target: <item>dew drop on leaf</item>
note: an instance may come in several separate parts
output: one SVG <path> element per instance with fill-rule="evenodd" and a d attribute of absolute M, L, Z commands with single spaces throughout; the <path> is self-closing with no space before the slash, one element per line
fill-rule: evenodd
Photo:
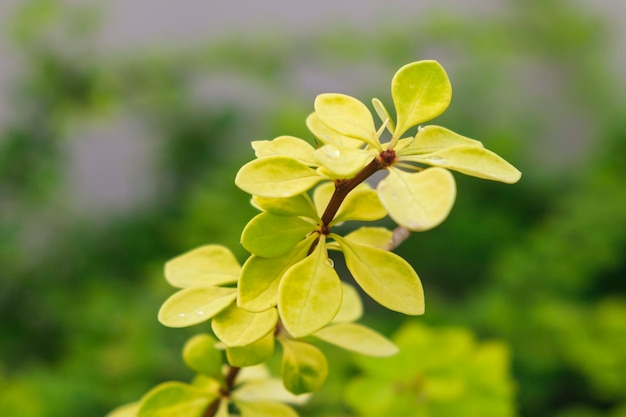
<path fill-rule="evenodd" d="M 328 145 L 322 146 L 322 151 L 328 158 L 337 159 L 341 156 L 341 153 L 339 149 L 333 145 Z"/>
<path fill-rule="evenodd" d="M 334 268 L 334 261 L 330 258 L 327 259 L 327 264 L 332 267 Z"/>

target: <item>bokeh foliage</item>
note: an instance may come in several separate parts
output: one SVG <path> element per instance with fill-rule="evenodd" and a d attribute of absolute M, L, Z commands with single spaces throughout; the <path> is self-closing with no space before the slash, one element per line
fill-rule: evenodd
<path fill-rule="evenodd" d="M 133 399 L 160 381 L 188 376 L 178 353 L 189 332 L 161 328 L 156 319 L 157 308 L 170 292 L 161 276 L 164 261 L 193 247 L 208 243 L 223 243 L 242 255 L 238 234 L 254 211 L 232 182 L 238 167 L 252 155 L 247 143 L 287 133 L 308 138 L 303 122 L 312 94 L 300 86 L 305 68 L 351 84 L 344 92 L 365 97 L 385 91 L 388 74 L 408 61 L 437 58 L 449 69 L 455 96 L 441 123 L 485 143 L 524 171 L 523 180 L 513 188 L 460 177 L 458 206 L 444 225 L 430 232 L 414 235 L 397 250 L 419 270 L 426 291 L 427 313 L 418 320 L 434 326 L 464 326 L 480 336 L 505 341 L 511 354 L 520 416 L 592 417 L 626 415 L 626 325 L 626 187 L 622 186 L 626 162 L 626 116 L 616 77 L 608 66 L 611 28 L 598 16 L 567 1 L 507 1 L 501 13 L 471 19 L 448 12 L 393 23 L 367 34 L 345 28 L 285 40 L 270 34 L 198 44 L 181 49 L 105 54 L 96 48 L 98 13 L 46 0 L 28 2 L 14 18 L 11 30 L 22 69 L 12 82 L 11 116 L 0 131 L 0 414 L 22 416 L 103 415 L 113 407 Z M 117 123 L 131 117 L 156 149 L 150 187 L 158 191 L 125 210 L 85 213 L 73 206 L 67 178 L 68 151 L 79 138 L 72 133 L 90 123 Z M 340 351 L 331 358 L 331 379 L 303 413 L 309 415 L 352 415 L 355 410 L 341 405 L 346 379 L 368 373 Z M 391 334 L 399 327 L 398 316 L 369 306 L 367 320 Z M 204 81 L 226 84 L 226 92 L 205 97 L 198 94 Z M 356 67 L 383 75 L 359 83 L 352 78 Z M 232 88 L 233 77 L 248 93 Z"/>

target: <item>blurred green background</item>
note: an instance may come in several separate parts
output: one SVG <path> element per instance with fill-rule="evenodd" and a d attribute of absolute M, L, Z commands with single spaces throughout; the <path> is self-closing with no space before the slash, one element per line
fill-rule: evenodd
<path fill-rule="evenodd" d="M 253 157 L 249 142 L 287 134 L 312 139 L 304 124 L 316 93 L 341 91 L 366 101 L 374 95 L 389 103 L 389 83 L 396 68 L 419 59 L 438 59 L 449 73 L 455 91 L 451 107 L 435 123 L 481 141 L 524 172 L 521 183 L 511 186 L 458 176 L 459 198 L 449 220 L 433 231 L 414 235 L 396 250 L 414 265 L 426 287 L 427 313 L 416 322 L 467 329 L 479 340 L 499 339 L 510 351 L 517 414 L 530 417 L 626 417 L 626 96 L 624 43 L 626 36 L 618 17 L 626 12 L 620 2 L 591 3 L 553 0 L 482 2 L 475 8 L 460 2 L 432 2 L 428 8 L 391 1 L 374 11 L 381 16 L 361 24 L 356 17 L 367 5 L 339 8 L 315 27 L 301 18 L 316 7 L 310 4 L 301 16 L 276 15 L 274 24 L 254 26 L 240 20 L 226 36 L 198 33 L 181 41 L 120 42 L 114 48 L 106 40 L 116 33 L 115 16 L 105 4 L 40 0 L 3 5 L 3 65 L 0 113 L 0 416 L 101 416 L 117 405 L 134 400 L 163 379 L 189 379 L 179 354 L 183 341 L 196 330 L 164 329 L 155 318 L 161 303 L 172 291 L 161 276 L 163 262 L 195 246 L 212 242 L 228 245 L 243 262 L 245 254 L 238 242 L 241 230 L 254 211 L 232 181 L 239 166 Z M 349 355 L 331 349 L 331 379 L 302 415 L 351 416 L 356 411 L 341 404 L 345 382 L 358 368 Z M 403 318 L 368 304 L 367 322 L 389 335 L 399 327 Z M 209 14 L 194 18 L 226 26 L 231 23 L 216 3 Z M 248 3 L 248 14 L 272 15 L 262 4 Z M 151 20 L 149 5 L 137 15 Z"/>

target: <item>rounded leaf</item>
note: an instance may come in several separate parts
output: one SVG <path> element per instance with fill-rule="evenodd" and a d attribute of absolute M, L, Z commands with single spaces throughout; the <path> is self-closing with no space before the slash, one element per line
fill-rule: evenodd
<path fill-rule="evenodd" d="M 199 389 L 187 384 L 179 382 L 167 382 L 157 386 L 150 391 L 142 398 L 137 417 L 163 417 L 186 416 L 201 416 L 204 411 L 214 400 L 218 399 L 218 392 L 214 393 Z"/>
<path fill-rule="evenodd" d="M 387 215 L 387 212 L 379 200 L 378 193 L 363 182 L 360 186 L 351 191 L 344 200 L 331 224 L 335 224 L 350 220 L 355 221 L 373 221 L 381 219 Z"/>
<path fill-rule="evenodd" d="M 434 152 L 451 146 L 462 145 L 481 147 L 484 145 L 479 141 L 462 136 L 448 129 L 438 126 L 430 125 L 418 128 L 418 133 L 408 146 L 402 147 L 401 149 L 395 148 L 397 152 L 398 156 L 409 155 L 414 155 Z"/>
<path fill-rule="evenodd" d="M 310 144 L 303 140 L 292 136 L 280 136 L 270 141 L 266 140 L 260 141 L 253 141 L 251 144 L 258 159 L 270 156 L 286 156 L 297 160 L 308 166 L 314 162 L 312 157 L 314 149 Z"/>
<path fill-rule="evenodd" d="M 308 194 L 304 193 L 299 195 L 287 198 L 270 198 L 258 196 L 253 196 L 253 203 L 259 208 L 273 214 L 283 216 L 300 216 L 314 219 L 318 218 L 315 208 Z"/>
<path fill-rule="evenodd" d="M 375 157 L 374 153 L 368 150 L 359 149 L 348 147 L 339 147 L 333 144 L 327 144 L 315 150 L 314 155 L 317 162 L 324 168 L 324 172 L 328 174 L 331 178 L 344 179 L 348 179 L 353 177 L 360 171 Z"/>
<path fill-rule="evenodd" d="M 272 331 L 259 340 L 249 345 L 228 347 L 226 351 L 229 364 L 235 367 L 247 367 L 257 365 L 263 363 L 271 357 L 274 351 L 274 341 L 275 337 Z"/>
<path fill-rule="evenodd" d="M 502 158 L 493 152 L 482 147 L 462 145 L 458 145 L 445 148 L 429 154 L 401 157 L 400 160 L 407 160 L 446 168 L 479 178 L 497 181 L 511 184 L 520 180 L 521 172 Z"/>
<path fill-rule="evenodd" d="M 351 285 L 342 281 L 342 301 L 340 309 L 336 316 L 333 318 L 332 323 L 350 322 L 358 320 L 363 315 L 363 307 L 360 296 L 355 288 Z"/>
<path fill-rule="evenodd" d="M 346 235 L 344 238 L 352 242 L 362 245 L 375 247 L 381 249 L 388 249 L 393 238 L 393 231 L 387 229 L 382 227 L 362 227 Z"/>
<path fill-rule="evenodd" d="M 281 372 L 284 385 L 287 390 L 296 395 L 306 393 L 312 392 L 320 388 L 327 376 L 328 370 L 328 366 L 327 361 L 323 353 L 316 347 L 308 343 L 284 338 L 278 338 L 283 347 L 283 355 L 281 367 Z"/>
<path fill-rule="evenodd" d="M 120 406 L 108 413 L 105 417 L 136 417 L 140 407 L 140 402 L 135 402 Z"/>
<path fill-rule="evenodd" d="M 397 71 L 392 80 L 391 91 L 397 117 L 394 137 L 399 137 L 410 128 L 440 115 L 449 105 L 452 93 L 450 81 L 444 69 L 438 62 L 431 60 L 424 60 L 405 65 Z"/>
<path fill-rule="evenodd" d="M 222 368 L 223 364 L 223 353 L 216 348 L 216 340 L 211 335 L 205 334 L 197 334 L 187 341 L 183 349 L 183 358 L 187 366 L 191 369 L 199 373 L 215 379 L 219 382 L 223 380 Z"/>
<path fill-rule="evenodd" d="M 223 285 L 236 282 L 239 276 L 239 272 L 241 268 L 236 258 L 228 248 L 220 245 L 207 245 L 192 250 L 181 255 L 169 261 L 165 265 L 165 275 L 166 279 L 172 286 L 180 288 L 186 288 L 196 286 Z"/>
<path fill-rule="evenodd" d="M 313 241 L 316 237 L 314 234 L 309 237 L 297 244 L 290 252 L 282 256 L 271 258 L 265 258 L 253 255 L 244 263 L 237 289 L 238 293 L 237 298 L 237 305 L 242 308 L 251 312 L 261 312 L 277 305 L 278 286 L 283 275 L 290 267 L 306 257 L 308 251 Z"/>
<path fill-rule="evenodd" d="M 235 401 L 235 405 L 238 407 L 242 417 L 298 417 L 298 415 L 293 408 L 285 404 L 273 402 L 239 402 Z"/>
<path fill-rule="evenodd" d="M 235 184 L 241 189 L 249 194 L 267 197 L 291 197 L 305 192 L 324 179 L 317 172 L 306 165 L 292 158 L 281 156 L 271 156 L 254 160 L 244 165 L 238 172 L 235 179 Z"/>
<path fill-rule="evenodd" d="M 279 285 L 278 296 L 278 307 L 284 328 L 292 335 L 297 338 L 305 336 L 319 329 L 329 323 L 335 316 L 339 310 L 342 298 L 342 286 L 339 277 L 329 262 L 324 239 L 322 236 L 313 253 L 287 270 Z"/>
<path fill-rule="evenodd" d="M 315 337 L 348 350 L 370 356 L 382 357 L 394 355 L 398 352 L 397 346 L 388 339 L 371 329 L 359 324 L 351 323 L 338 323 L 323 328 L 313 334 Z"/>
<path fill-rule="evenodd" d="M 283 255 L 287 253 L 292 249 L 312 231 L 316 228 L 316 225 L 312 224 L 297 217 L 289 216 L 280 216 L 272 214 L 268 212 L 263 212 L 254 217 L 245 227 L 242 233 L 241 242 L 245 249 L 256 255 L 269 258 Z"/>
<path fill-rule="evenodd" d="M 331 129 L 341 134 L 351 138 L 358 139 L 372 146 L 376 149 L 380 149 L 380 146 L 371 112 L 361 101 L 348 95 L 332 93 L 322 94 L 317 96 L 314 103 L 315 112 L 321 121 Z"/>
<path fill-rule="evenodd" d="M 363 146 L 363 141 L 343 135 L 327 126 L 319 117 L 316 113 L 311 113 L 306 120 L 306 124 L 310 131 L 324 144 L 332 144 L 339 147 L 346 147 L 357 148 Z"/>
<path fill-rule="evenodd" d="M 232 288 L 214 287 L 193 287 L 181 290 L 169 297 L 161 307 L 158 314 L 159 321 L 164 325 L 170 327 L 185 327 L 197 324 L 205 321 L 211 318 L 226 308 L 233 303 L 236 297 L 236 289 Z"/>
<path fill-rule="evenodd" d="M 378 184 L 378 193 L 380 200 L 390 216 L 396 223 L 413 231 L 424 231 L 434 228 L 445 220 L 453 206 L 456 196 L 456 187 L 454 178 L 450 172 L 441 168 L 429 168 L 417 173 L 408 173 L 391 167 L 388 176 Z"/>
<path fill-rule="evenodd" d="M 335 235 L 331 234 L 341 247 L 344 254 L 347 267 L 357 283 L 370 297 L 388 309 L 410 315 L 418 315 L 424 313 L 424 297 L 422 285 L 417 274 L 408 262 L 401 257 L 391 252 L 372 247 L 359 245 Z"/>
<path fill-rule="evenodd" d="M 216 336 L 229 347 L 244 346 L 258 341 L 269 333 L 274 331 L 278 318 L 278 314 L 275 307 L 259 313 L 252 313 L 232 305 L 215 317 L 212 321 L 212 328 Z"/>

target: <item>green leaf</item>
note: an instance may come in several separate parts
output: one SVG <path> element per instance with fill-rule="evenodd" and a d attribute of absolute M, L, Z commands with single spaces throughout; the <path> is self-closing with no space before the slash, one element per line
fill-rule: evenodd
<path fill-rule="evenodd" d="M 351 323 L 340 323 L 328 326 L 314 333 L 313 336 L 340 347 L 370 356 L 382 357 L 394 355 L 399 351 L 396 345 L 386 338 L 373 330 L 359 324 Z"/>
<path fill-rule="evenodd" d="M 473 146 L 482 148 L 483 144 L 479 141 L 462 136 L 452 131 L 442 127 L 433 125 L 418 128 L 418 133 L 408 146 L 399 149 L 395 148 L 398 156 L 423 154 L 434 152 L 452 146 L 460 145 Z"/>
<path fill-rule="evenodd" d="M 336 224 L 347 220 L 358 221 L 373 221 L 378 220 L 386 216 L 387 212 L 379 200 L 377 191 L 370 188 L 366 183 L 363 183 L 349 193 L 343 202 L 331 224 Z"/>
<path fill-rule="evenodd" d="M 297 395 L 314 391 L 321 387 L 327 376 L 328 368 L 326 358 L 320 350 L 311 344 L 281 337 L 279 340 L 283 347 L 283 356 L 281 368 L 282 379 L 286 389 L 291 392 Z"/>
<path fill-rule="evenodd" d="M 242 269 L 240 280 L 237 289 L 237 305 L 242 308 L 251 312 L 261 312 L 277 305 L 278 286 L 283 275 L 289 268 L 301 260 L 305 258 L 312 243 L 316 238 L 316 234 L 311 236 L 297 244 L 290 252 L 285 255 L 273 258 L 265 258 L 252 255 L 245 263 Z"/>
<path fill-rule="evenodd" d="M 242 417 L 298 417 L 298 415 L 294 409 L 286 404 L 271 402 L 235 402 L 236 406 L 238 407 Z"/>
<path fill-rule="evenodd" d="M 423 122 L 434 118 L 443 113 L 450 103 L 452 92 L 451 85 L 445 70 L 438 62 L 430 60 L 424 60 L 405 65 L 397 71 L 392 80 L 391 90 L 393 100 L 397 115 L 396 128 L 394 135 L 397 139 L 410 128 Z"/>
<path fill-rule="evenodd" d="M 245 227 L 242 233 L 241 242 L 245 249 L 256 255 L 269 258 L 283 255 L 287 253 L 292 249 L 312 231 L 316 228 L 316 225 L 312 224 L 297 217 L 289 216 L 280 216 L 272 214 L 268 212 L 263 212 L 254 217 Z"/>
<path fill-rule="evenodd" d="M 357 148 L 363 146 L 363 141 L 343 135 L 327 126 L 319 117 L 316 113 L 311 113 L 306 120 L 306 124 L 310 131 L 324 144 L 332 144 L 339 147 L 346 147 Z"/>
<path fill-rule="evenodd" d="M 310 165 L 314 164 L 313 153 L 314 149 L 310 144 L 303 140 L 292 136 L 280 136 L 270 141 L 266 140 L 260 141 L 253 141 L 251 144 L 258 158 L 262 158 L 272 156 L 286 156 L 297 160 L 306 165 Z"/>
<path fill-rule="evenodd" d="M 203 413 L 212 402 L 218 398 L 218 394 L 198 389 L 188 384 L 177 382 L 167 382 L 157 386 L 150 391 L 142 398 L 140 407 L 137 417 L 201 417 Z"/>
<path fill-rule="evenodd" d="M 257 196 L 253 196 L 253 200 L 256 205 L 263 210 L 276 215 L 285 216 L 300 216 L 314 219 L 318 218 L 315 208 L 308 194 L 304 193 L 288 198 L 269 198 Z"/>
<path fill-rule="evenodd" d="M 374 247 L 385 250 L 388 249 L 393 237 L 393 231 L 387 229 L 382 227 L 362 227 L 346 235 L 344 238 L 352 242 L 362 245 Z"/>
<path fill-rule="evenodd" d="M 343 251 L 347 266 L 354 279 L 369 296 L 388 309 L 410 315 L 418 315 L 424 313 L 424 298 L 422 285 L 417 274 L 408 262 L 401 257 L 391 252 L 371 247 L 359 245 L 342 238 L 334 234 L 330 236 L 339 243 Z"/>
<path fill-rule="evenodd" d="M 211 335 L 205 334 L 198 334 L 189 339 L 186 343 L 183 349 L 183 358 L 186 364 L 190 369 L 215 379 L 219 382 L 223 380 L 222 368 L 223 364 L 223 355 L 221 351 L 216 348 L 216 340 Z"/>
<path fill-rule="evenodd" d="M 372 104 L 375 111 L 383 123 L 387 122 L 386 126 L 388 131 L 393 134 L 395 130 L 395 124 L 389 112 L 381 101 L 376 98 L 372 98 Z"/>
<path fill-rule="evenodd" d="M 214 318 L 212 322 L 212 328 L 216 336 L 229 347 L 245 346 L 258 341 L 269 333 L 274 331 L 278 318 L 278 314 L 275 307 L 259 313 L 252 313 L 232 305 Z"/>
<path fill-rule="evenodd" d="M 260 368 L 260 366 L 249 368 L 243 368 L 237 381 L 241 383 L 233 393 L 232 398 L 236 401 L 254 402 L 257 401 L 267 401 L 287 403 L 298 405 L 304 405 L 310 397 L 310 394 L 295 395 L 291 392 L 287 391 L 281 379 L 271 378 L 269 374 L 265 375 L 257 376 L 253 378 L 247 378 L 247 372 L 256 368 Z"/>
<path fill-rule="evenodd" d="M 320 148 L 316 149 L 314 153 L 315 160 L 322 166 L 323 172 L 332 178 L 343 179 L 348 179 L 353 177 L 367 165 L 376 155 L 376 154 L 369 150 L 358 149 L 350 147 L 339 147 L 333 144 L 326 144 Z"/>
<path fill-rule="evenodd" d="M 236 289 L 232 288 L 214 287 L 194 287 L 181 290 L 169 297 L 161 307 L 158 314 L 159 321 L 164 325 L 170 327 L 185 327 L 197 324 L 205 321 L 211 318 L 232 304 L 236 297 Z"/>
<path fill-rule="evenodd" d="M 493 152 L 481 147 L 462 145 L 458 145 L 442 149 L 436 152 L 422 155 L 406 156 L 398 159 L 422 163 L 441 167 L 456 171 L 479 178 L 498 181 L 511 184 L 519 181 L 521 174 L 518 170 L 502 158 Z"/>
<path fill-rule="evenodd" d="M 126 404 L 115 409 L 106 415 L 105 417 L 136 417 L 140 407 L 140 402 L 134 402 L 132 403 Z"/>
<path fill-rule="evenodd" d="M 238 172 L 234 181 L 238 187 L 249 194 L 265 197 L 277 197 L 281 198 L 294 196 L 305 192 L 324 179 L 317 172 L 306 165 L 292 158 L 281 156 L 271 156 L 254 160 L 244 165 Z"/>
<path fill-rule="evenodd" d="M 396 223 L 413 231 L 424 231 L 434 228 L 445 220 L 453 206 L 456 196 L 456 187 L 454 178 L 449 171 L 441 168 L 429 168 L 417 173 L 408 173 L 391 167 L 389 171 L 389 175 L 378 184 L 378 193 L 380 200 L 390 216 Z"/>
<path fill-rule="evenodd" d="M 272 356 L 274 349 L 274 341 L 275 337 L 272 331 L 265 336 L 252 344 L 241 346 L 228 347 L 226 352 L 229 364 L 235 367 L 247 367 L 263 363 Z"/>
<path fill-rule="evenodd" d="M 350 322 L 358 320 L 363 315 L 363 308 L 361 299 L 356 289 L 352 285 L 342 282 L 343 291 L 342 292 L 342 303 L 339 311 L 332 321 L 332 323 Z"/>
<path fill-rule="evenodd" d="M 361 140 L 378 150 L 381 150 L 373 119 L 369 109 L 360 101 L 355 98 L 342 94 L 328 93 L 330 94 L 322 94 L 317 96 L 314 103 L 315 112 L 321 121 L 327 126 L 341 134 L 349 137 Z"/>
<path fill-rule="evenodd" d="M 171 260 L 165 264 L 165 276 L 167 281 L 174 287 L 183 288 L 199 286 L 219 285 L 233 283 L 237 281 L 239 274 L 241 268 L 237 260 L 229 249 L 220 245 L 207 245 L 192 250 Z"/>
<path fill-rule="evenodd" d="M 291 267 L 284 275 L 279 285 L 278 296 L 278 307 L 284 328 L 292 335 L 297 338 L 305 336 L 319 329 L 331 321 L 337 313 L 340 307 L 342 298 L 342 289 L 341 282 L 333 267 L 329 262 L 323 235 L 312 254 Z"/>

